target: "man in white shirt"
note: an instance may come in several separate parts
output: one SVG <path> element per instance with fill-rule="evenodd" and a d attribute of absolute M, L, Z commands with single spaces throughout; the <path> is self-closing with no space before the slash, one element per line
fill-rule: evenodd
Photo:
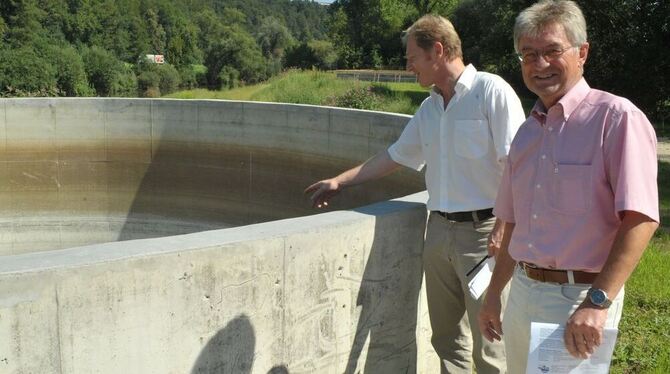
<path fill-rule="evenodd" d="M 525 118 L 521 103 L 512 88 L 501 77 L 476 70 L 472 65 L 464 66 L 460 40 L 451 23 L 443 17 L 428 15 L 421 18 L 406 31 L 403 41 L 406 45 L 407 70 L 414 72 L 423 88 L 433 86 L 430 95 L 421 105 L 397 141 L 387 149 L 363 163 L 333 178 L 317 182 L 306 188 L 315 207 L 327 206 L 330 198 L 346 187 L 382 177 L 404 166 L 419 170 L 428 165 L 425 177 L 429 197 L 427 208 L 431 211 L 425 239 L 423 259 L 430 319 L 433 332 L 432 343 L 442 362 L 442 373 L 471 373 L 473 361 L 478 374 L 506 372 L 504 345 L 500 342 L 489 342 L 482 338 L 477 322 L 480 300 L 473 298 L 468 291 L 468 272 L 487 255 L 494 255 L 502 236 L 503 225 L 493 218 L 492 210 L 507 154 L 514 135 Z"/>

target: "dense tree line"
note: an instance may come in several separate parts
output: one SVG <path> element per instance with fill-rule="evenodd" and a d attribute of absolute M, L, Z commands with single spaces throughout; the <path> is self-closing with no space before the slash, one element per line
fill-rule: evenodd
<path fill-rule="evenodd" d="M 427 13 L 437 13 L 448 17 L 454 24 L 462 39 L 465 61 L 474 63 L 478 68 L 500 74 L 524 95 L 529 95 L 522 82 L 518 63 L 513 52 L 512 29 L 516 15 L 536 0 L 338 0 L 330 6 L 331 26 L 331 37 L 337 49 L 338 66 L 351 68 L 366 67 L 402 67 L 404 62 L 400 38 L 403 30 L 421 15 Z M 670 2 L 662 0 L 576 0 L 585 13 L 591 46 L 589 59 L 585 68 L 585 75 L 592 87 L 604 89 L 629 98 L 659 123 L 670 118 L 670 59 L 668 45 L 670 38 Z"/>
<path fill-rule="evenodd" d="M 516 14 L 535 0 L 338 0 L 327 7 L 308 0 L 0 0 L 0 96 L 52 95 L 153 96 L 166 93 L 178 88 L 206 87 L 215 89 L 262 81 L 288 67 L 330 69 L 335 68 L 404 68 L 404 53 L 400 40 L 403 30 L 424 13 L 437 13 L 449 17 L 462 37 L 465 60 L 482 69 L 500 74 L 524 95 L 530 95 L 524 88 L 513 51 L 512 28 Z M 670 117 L 669 62 L 667 43 L 670 38 L 670 2 L 658 0 L 578 0 L 588 21 L 591 50 L 585 73 L 591 85 L 628 97 L 659 122 Z M 147 54 L 164 54 L 167 65 L 147 64 L 141 57 Z"/>
<path fill-rule="evenodd" d="M 206 86 L 212 88 L 228 87 L 261 81 L 278 72 L 284 67 L 286 54 L 304 45 L 327 43 L 326 7 L 311 1 L 294 0 L 0 0 L 0 96 L 132 96 L 137 95 L 156 96 L 183 87 Z M 148 54 L 164 55 L 166 64 L 151 64 L 143 57 Z"/>

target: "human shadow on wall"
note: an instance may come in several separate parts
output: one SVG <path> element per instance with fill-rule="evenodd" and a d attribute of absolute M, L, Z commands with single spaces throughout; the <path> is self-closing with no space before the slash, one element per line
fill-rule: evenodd
<path fill-rule="evenodd" d="M 377 216 L 374 238 L 367 261 L 357 299 L 357 304 L 361 310 L 345 374 L 364 373 L 415 373 L 417 369 L 417 346 L 416 337 L 418 302 L 422 280 L 422 257 L 425 222 L 425 211 L 415 210 L 417 214 L 408 219 L 406 214 L 392 214 L 393 211 L 417 204 L 397 201 L 389 201 L 382 204 L 377 204 L 353 210 L 358 212 Z M 367 343 L 364 367 L 359 367 L 359 360 Z M 381 227 L 394 231 L 391 235 L 379 228 Z M 398 245 L 399 238 L 408 245 Z"/>
<path fill-rule="evenodd" d="M 275 366 L 268 371 L 267 374 L 289 374 L 289 372 L 287 368 L 283 365 L 278 365 L 280 366 Z"/>
<path fill-rule="evenodd" d="M 231 321 L 211 338 L 201 352 L 194 365 L 191 374 L 246 374 L 251 373 L 254 361 L 255 341 L 255 335 L 253 327 L 249 319 L 246 315 L 240 315 Z"/>

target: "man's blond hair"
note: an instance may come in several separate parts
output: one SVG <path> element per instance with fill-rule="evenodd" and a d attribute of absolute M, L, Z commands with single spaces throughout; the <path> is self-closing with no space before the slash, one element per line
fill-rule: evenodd
<path fill-rule="evenodd" d="M 405 46 L 409 37 L 413 37 L 419 47 L 427 51 L 432 49 L 435 42 L 441 42 L 450 61 L 456 58 L 462 59 L 462 54 L 461 41 L 452 23 L 444 17 L 435 15 L 424 15 L 405 31 L 402 39 Z"/>

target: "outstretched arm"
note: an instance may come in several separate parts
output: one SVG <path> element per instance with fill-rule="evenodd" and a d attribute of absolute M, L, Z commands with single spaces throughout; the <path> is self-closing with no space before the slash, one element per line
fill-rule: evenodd
<path fill-rule="evenodd" d="M 312 193 L 311 198 L 313 207 L 318 207 L 327 206 L 330 199 L 337 194 L 344 188 L 380 178 L 398 169 L 401 165 L 392 160 L 387 150 L 384 150 L 361 164 L 353 168 L 348 170 L 333 178 L 322 180 L 311 185 L 305 189 L 304 194 Z"/>

